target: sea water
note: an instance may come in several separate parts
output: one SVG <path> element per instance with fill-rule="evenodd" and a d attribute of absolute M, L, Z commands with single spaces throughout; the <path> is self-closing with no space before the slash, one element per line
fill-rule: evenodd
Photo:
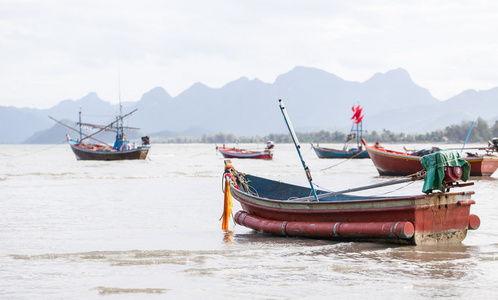
<path fill-rule="evenodd" d="M 67 144 L 55 145 L 0 145 L 0 299 L 293 299 L 436 299 L 441 298 L 464 299 L 491 299 L 498 294 L 498 174 L 488 178 L 471 178 L 475 185 L 460 190 L 474 190 L 476 203 L 470 210 L 481 218 L 481 228 L 470 232 L 462 244 L 442 246 L 401 246 L 376 243 L 362 243 L 275 237 L 258 233 L 230 222 L 230 232 L 222 232 L 220 219 L 223 209 L 222 176 L 225 161 L 212 144 L 169 144 L 153 145 L 146 161 L 77 161 Z M 310 167 L 314 182 L 322 189 L 339 190 L 393 180 L 379 175 L 370 159 L 350 160 L 319 160 L 309 146 L 303 145 L 301 150 L 306 164 Z M 272 161 L 232 159 L 238 171 L 307 186 L 308 182 L 294 146 L 290 144 L 278 144 Z M 361 192 L 373 195 L 421 194 L 422 181 Z M 243 146 L 263 150 L 264 143 Z M 234 212 L 241 208 L 235 201 Z M 343 145 L 321 145 L 339 148 Z"/>

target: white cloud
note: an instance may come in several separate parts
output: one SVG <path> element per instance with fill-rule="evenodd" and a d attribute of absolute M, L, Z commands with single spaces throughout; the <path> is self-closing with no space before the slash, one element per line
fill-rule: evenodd
<path fill-rule="evenodd" d="M 376 73 L 401 67 L 407 70 L 417 84 L 427 88 L 437 98 L 444 100 L 466 89 L 487 89 L 498 86 L 498 80 L 496 51 L 498 44 L 497 30 L 498 4 L 492 1 L 426 1 L 420 2 L 368 1 L 341 2 L 324 0 L 304 1 L 222 1 L 69 1 L 33 1 L 3 0 L 0 4 L 0 105 L 9 105 L 47 108 L 64 99 L 78 99 L 93 91 L 106 101 L 116 102 L 118 93 L 118 65 L 121 78 L 121 93 L 124 101 L 136 101 L 146 92 L 156 86 L 161 86 L 175 96 L 196 82 L 202 82 L 208 86 L 219 87 L 242 76 L 273 82 L 277 76 L 299 65 L 319 68 L 349 80 L 364 81 Z"/>

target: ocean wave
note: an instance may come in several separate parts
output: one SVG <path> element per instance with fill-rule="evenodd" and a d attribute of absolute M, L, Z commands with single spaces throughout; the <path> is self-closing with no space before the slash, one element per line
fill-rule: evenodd
<path fill-rule="evenodd" d="M 9 257 L 16 260 L 45 260 L 68 259 L 97 260 L 106 261 L 115 266 L 138 265 L 171 264 L 177 264 L 184 265 L 190 262 L 202 263 L 206 260 L 206 256 L 228 255 L 236 250 L 125 250 L 123 251 L 95 251 L 71 253 L 49 253 L 33 255 L 19 254 L 10 254 Z"/>

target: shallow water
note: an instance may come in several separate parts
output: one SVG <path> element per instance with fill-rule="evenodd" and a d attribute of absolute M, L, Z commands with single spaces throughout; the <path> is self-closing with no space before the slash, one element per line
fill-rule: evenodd
<path fill-rule="evenodd" d="M 447 246 L 401 246 L 373 243 L 338 242 L 266 236 L 231 223 L 229 233 L 222 232 L 220 219 L 223 208 L 221 179 L 224 163 L 213 144 L 190 145 L 153 145 L 149 160 L 143 161 L 100 162 L 77 161 L 68 145 L 0 145 L 0 299 L 69 299 L 120 298 L 217 299 L 230 297 L 240 299 L 299 299 L 362 298 L 373 299 L 470 298 L 493 298 L 498 292 L 498 223 L 496 193 L 498 189 L 498 173 L 489 178 L 472 178 L 476 185 L 463 190 L 474 190 L 476 203 L 470 210 L 481 218 L 481 228 L 470 232 L 462 244 Z M 311 149 L 303 145 L 303 156 L 311 170 L 314 182 L 326 189 L 339 190 L 393 179 L 380 176 L 370 160 L 319 160 Z M 273 161 L 232 160 L 239 171 L 308 186 L 298 157 L 292 145 L 277 145 Z M 370 195 L 421 193 L 422 182 L 367 191 Z M 241 207 L 235 202 L 234 212 Z M 264 144 L 249 146 L 263 148 Z"/>

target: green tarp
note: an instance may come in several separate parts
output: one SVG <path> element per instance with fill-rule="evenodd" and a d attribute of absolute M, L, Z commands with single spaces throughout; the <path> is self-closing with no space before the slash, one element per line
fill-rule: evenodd
<path fill-rule="evenodd" d="M 470 164 L 465 160 L 460 158 L 460 153 L 453 150 L 441 150 L 441 151 L 423 156 L 420 160 L 421 164 L 427 172 L 424 182 L 423 191 L 425 193 L 430 193 L 434 188 L 444 192 L 443 182 L 444 174 L 444 167 L 449 166 L 457 166 L 461 167 L 463 171 L 461 181 L 468 181 L 470 174 Z"/>

